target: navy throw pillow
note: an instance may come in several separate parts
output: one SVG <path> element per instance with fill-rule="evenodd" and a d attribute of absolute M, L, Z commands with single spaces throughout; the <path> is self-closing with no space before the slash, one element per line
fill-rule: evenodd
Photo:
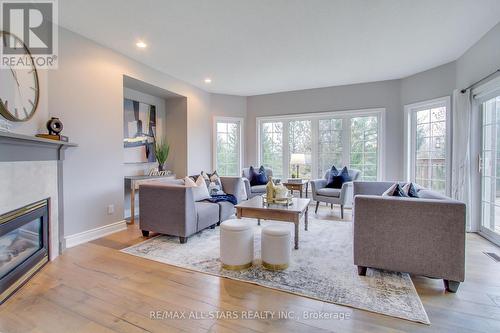
<path fill-rule="evenodd" d="M 334 170 L 334 166 L 333 165 L 330 171 L 329 179 L 328 179 L 326 187 L 329 188 L 334 188 L 338 189 L 342 188 L 342 185 L 346 182 L 352 181 L 352 177 L 350 177 L 347 167 L 343 168 L 340 173 L 339 173 L 337 169 Z M 336 170 L 336 175 L 335 173 Z"/>
<path fill-rule="evenodd" d="M 268 181 L 268 178 L 266 174 L 265 169 L 262 165 L 256 173 L 255 169 L 251 165 L 249 169 L 250 178 L 250 182 L 251 186 L 266 185 Z"/>

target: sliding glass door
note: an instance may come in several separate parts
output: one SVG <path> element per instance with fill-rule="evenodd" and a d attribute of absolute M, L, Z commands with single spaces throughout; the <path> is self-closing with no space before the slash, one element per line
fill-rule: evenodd
<path fill-rule="evenodd" d="M 484 101 L 481 106 L 482 124 L 482 148 L 480 165 L 481 183 L 481 208 L 482 214 L 480 231 L 498 244 L 500 244 L 500 95 Z"/>

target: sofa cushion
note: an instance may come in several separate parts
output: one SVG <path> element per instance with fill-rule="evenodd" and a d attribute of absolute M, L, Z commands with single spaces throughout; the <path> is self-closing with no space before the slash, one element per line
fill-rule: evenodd
<path fill-rule="evenodd" d="M 266 191 L 266 185 L 257 185 L 255 186 L 251 186 L 251 192 L 254 193 L 265 193 Z"/>
<path fill-rule="evenodd" d="M 419 198 L 428 199 L 447 200 L 449 200 L 450 199 L 446 196 L 442 194 L 435 191 L 430 190 L 426 189 L 421 189 L 423 190 L 418 191 L 418 194 Z"/>
<path fill-rule="evenodd" d="M 340 197 L 340 193 L 341 191 L 340 189 L 332 188 L 324 188 L 317 190 L 317 194 L 319 195 L 331 197 Z"/>
<path fill-rule="evenodd" d="M 220 209 L 219 211 L 220 215 L 219 217 L 219 221 L 224 221 L 228 219 L 233 215 L 235 214 L 235 210 L 234 205 L 230 202 L 226 201 L 222 201 L 217 203 L 218 204 Z"/>
<path fill-rule="evenodd" d="M 197 232 L 219 222 L 219 205 L 215 203 L 200 201 L 202 202 L 195 202 L 195 205 L 197 213 Z"/>

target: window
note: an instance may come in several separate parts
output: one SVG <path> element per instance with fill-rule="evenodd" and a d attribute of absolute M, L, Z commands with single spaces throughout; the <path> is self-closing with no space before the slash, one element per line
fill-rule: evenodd
<path fill-rule="evenodd" d="M 343 132 L 342 123 L 342 119 L 334 118 L 330 118 L 328 119 L 320 119 L 319 122 L 318 149 L 318 165 L 317 174 L 319 177 L 325 173 L 332 165 L 343 165 L 343 142 L 342 138 Z"/>
<path fill-rule="evenodd" d="M 449 158 L 448 118 L 449 102 L 449 97 L 405 106 L 408 125 L 408 135 L 407 162 L 408 166 L 407 171 L 409 180 L 444 194 L 448 193 L 449 182 L 448 180 L 449 174 L 448 170 Z"/>
<path fill-rule="evenodd" d="M 361 180 L 373 181 L 377 180 L 377 171 L 378 165 L 377 161 L 378 141 L 378 118 L 374 116 L 367 116 L 365 117 L 357 117 L 351 118 L 351 140 L 350 163 L 351 168 L 356 169 L 361 171 Z"/>
<path fill-rule="evenodd" d="M 279 178 L 289 178 L 296 173 L 296 165 L 293 160 L 301 160 L 299 167 L 300 177 L 306 179 L 313 179 L 322 178 L 327 170 L 333 165 L 339 168 L 345 166 L 361 170 L 361 179 L 372 180 L 381 179 L 381 153 L 382 139 L 381 132 L 384 109 L 371 109 L 366 110 L 338 112 L 314 113 L 290 116 L 267 117 L 257 118 L 257 124 L 259 131 L 259 153 L 258 160 L 260 164 L 273 169 L 273 174 Z"/>
<path fill-rule="evenodd" d="M 260 153 L 261 159 L 260 158 L 261 164 L 271 168 L 274 176 L 279 178 L 284 177 L 283 170 L 283 122 L 278 121 L 276 122 L 263 122 L 262 125 Z"/>
<path fill-rule="evenodd" d="M 240 175 L 242 166 L 241 158 L 242 154 L 241 133 L 243 120 L 239 118 L 230 118 L 218 117 L 214 119 L 214 139 L 215 145 L 214 168 L 220 176 L 236 176 Z"/>
<path fill-rule="evenodd" d="M 311 121 L 309 120 L 298 120 L 289 122 L 289 153 L 288 162 L 289 175 L 296 174 L 296 165 L 292 159 L 292 154 L 297 154 L 303 157 L 304 161 L 303 165 L 299 165 L 299 174 L 297 178 L 311 179 L 311 175 L 312 167 L 311 163 L 312 143 L 311 132 L 312 134 Z"/>

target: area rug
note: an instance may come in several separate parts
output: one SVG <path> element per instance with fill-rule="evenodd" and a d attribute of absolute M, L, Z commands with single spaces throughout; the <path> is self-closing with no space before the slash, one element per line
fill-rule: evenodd
<path fill-rule="evenodd" d="M 409 274 L 368 269 L 367 276 L 358 276 L 357 269 L 353 264 L 352 251 L 352 222 L 327 221 L 310 218 L 308 232 L 301 225 L 299 250 L 292 250 L 292 260 L 289 268 L 281 272 L 266 271 L 260 264 L 260 242 L 261 228 L 274 222 L 293 229 L 293 224 L 289 223 L 263 221 L 262 226 L 257 226 L 256 220 L 248 219 L 248 223 L 254 225 L 255 239 L 255 263 L 250 269 L 239 271 L 222 270 L 219 258 L 219 228 L 205 230 L 190 237 L 186 244 L 180 244 L 177 237 L 158 236 L 122 250 L 122 252 L 160 262 L 192 270 L 251 283 L 327 302 L 343 305 L 425 324 L 430 324 L 428 317 L 412 282 Z"/>

